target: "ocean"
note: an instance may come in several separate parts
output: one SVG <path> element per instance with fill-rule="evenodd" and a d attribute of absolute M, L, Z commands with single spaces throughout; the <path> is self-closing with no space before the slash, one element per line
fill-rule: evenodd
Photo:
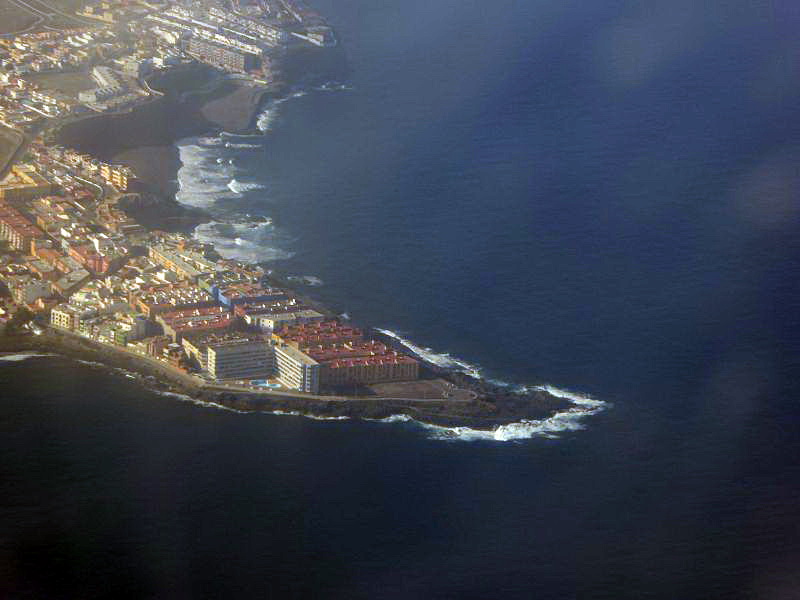
<path fill-rule="evenodd" d="M 796 598 L 800 586 L 798 365 L 800 361 L 800 217 L 799 10 L 790 2 L 591 1 L 587 2 L 313 0 L 338 33 L 349 67 L 345 80 L 309 86 L 263 108 L 258 136 L 213 135 L 180 140 L 179 201 L 211 210 L 217 219 L 194 233 L 234 258 L 270 261 L 276 270 L 306 278 L 310 292 L 353 319 L 393 332 L 438 361 L 452 361 L 508 385 L 551 385 L 607 403 L 577 427 L 529 428 L 499 440 L 443 435 L 414 423 L 323 422 L 290 416 L 239 414 L 144 390 L 122 374 L 52 356 L 0 361 L 1 486 L 0 592 L 9 597 L 624 598 Z"/>

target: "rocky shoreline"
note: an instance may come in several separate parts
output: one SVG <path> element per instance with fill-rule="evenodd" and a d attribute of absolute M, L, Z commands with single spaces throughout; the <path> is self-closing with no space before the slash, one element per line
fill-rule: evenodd
<path fill-rule="evenodd" d="M 171 69 L 151 79 L 148 84 L 162 96 L 124 113 L 96 115 L 68 122 L 54 132 L 54 141 L 108 161 L 128 164 L 139 176 L 139 188 L 121 200 L 121 206 L 146 227 L 189 233 L 198 225 L 211 220 L 211 216 L 203 211 L 183 206 L 175 200 L 177 170 L 181 167 L 175 143 L 184 137 L 206 135 L 222 131 L 237 134 L 255 133 L 255 121 L 264 102 L 286 92 L 286 88 L 257 86 L 245 81 L 230 80 L 202 64 Z M 101 363 L 133 373 L 145 386 L 157 391 L 187 395 L 201 402 L 210 402 L 233 410 L 283 412 L 321 418 L 381 419 L 402 417 L 439 427 L 486 431 L 527 421 L 539 421 L 575 409 L 574 402 L 539 389 L 520 393 L 460 373 L 423 362 L 425 377 L 440 379 L 470 395 L 470 399 L 391 399 L 372 396 L 320 397 L 260 392 L 232 391 L 198 384 L 198 380 L 129 352 L 48 330 L 44 336 L 4 336 L 0 343 L 0 351 L 53 351 L 75 359 Z"/>
<path fill-rule="evenodd" d="M 374 420 L 403 418 L 442 428 L 462 427 L 477 431 L 492 431 L 499 427 L 526 421 L 539 421 L 573 408 L 573 403 L 540 390 L 524 395 L 510 393 L 491 397 L 482 393 L 465 401 L 394 399 L 375 397 L 320 397 L 280 393 L 239 391 L 209 384 L 203 385 L 195 378 L 143 357 L 81 337 L 49 329 L 41 335 L 21 334 L 0 336 L 0 353 L 37 353 L 61 355 L 71 359 L 119 370 L 139 380 L 144 387 L 156 392 L 184 395 L 194 400 L 244 412 L 269 412 L 293 414 L 322 419 L 359 419 Z"/>

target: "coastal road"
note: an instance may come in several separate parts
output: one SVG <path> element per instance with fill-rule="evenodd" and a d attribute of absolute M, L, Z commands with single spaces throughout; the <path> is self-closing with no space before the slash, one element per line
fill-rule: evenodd
<path fill-rule="evenodd" d="M 43 120 L 32 127 L 30 132 L 26 132 L 6 126 L 0 128 L 2 130 L 13 132 L 22 138 L 15 152 L 6 160 L 5 164 L 0 164 L 0 180 L 4 177 L 13 165 L 23 157 L 32 140 L 37 137 L 43 128 L 46 122 Z M 0 126 L 5 125 L 0 122 Z"/>
<path fill-rule="evenodd" d="M 9 4 L 18 8 L 22 11 L 31 15 L 36 19 L 34 23 L 24 28 L 11 32 L 0 34 L 0 38 L 12 38 L 22 34 L 36 31 L 42 29 L 47 29 L 57 31 L 64 29 L 65 26 L 50 25 L 50 21 L 57 17 L 68 20 L 80 25 L 86 25 L 97 26 L 98 22 L 93 20 L 82 18 L 74 14 L 67 13 L 52 5 L 41 0 L 4 0 Z"/>
<path fill-rule="evenodd" d="M 25 135 L 20 131 L 15 129 L 0 125 L 0 179 L 2 179 L 10 168 L 19 157 L 20 151 L 24 146 L 27 147 Z"/>
<path fill-rule="evenodd" d="M 91 340 L 73 332 L 47 325 L 47 329 L 56 334 L 78 341 L 82 344 L 95 347 L 103 352 L 113 352 L 121 356 L 141 362 L 155 368 L 191 387 L 207 391 L 216 392 L 247 393 L 265 397 L 314 400 L 319 401 L 350 402 L 366 401 L 371 402 L 470 402 L 477 398 L 477 394 L 471 392 L 468 398 L 412 398 L 372 396 L 356 397 L 311 394 L 294 391 L 264 390 L 255 389 L 244 386 L 228 385 L 211 383 L 197 376 L 188 374 L 173 367 L 166 363 L 151 357 L 129 351 L 122 347 L 110 345 Z M 131 366 L 131 370 L 135 370 L 135 366 Z"/>
<path fill-rule="evenodd" d="M 59 15 L 60 16 L 71 20 L 81 24 L 96 26 L 106 24 L 99 21 L 81 17 L 73 13 L 67 13 L 57 8 L 51 3 L 41 0 L 25 0 L 28 2 L 42 7 L 51 12 L 51 16 Z M 15 0 L 21 2 L 24 0 Z"/>

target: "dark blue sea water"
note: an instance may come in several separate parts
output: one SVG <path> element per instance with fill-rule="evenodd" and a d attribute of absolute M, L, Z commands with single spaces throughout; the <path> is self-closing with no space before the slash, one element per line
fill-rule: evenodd
<path fill-rule="evenodd" d="M 552 383 L 614 404 L 585 422 L 586 430 L 513 442 L 441 441 L 417 425 L 311 421 L 298 418 L 228 413 L 145 392 L 124 376 L 50 357 L 0 363 L 0 508 L 0 592 L 21 597 L 612 598 L 795 598 L 800 596 L 800 421 L 797 408 L 800 353 L 800 40 L 800 9 L 791 2 L 629 2 L 314 0 L 338 31 L 350 67 L 345 90 L 313 90 L 268 108 L 264 137 L 182 141 L 182 201 L 213 207 L 222 217 L 252 213 L 273 219 L 251 230 L 238 223 L 202 232 L 241 257 L 282 258 L 275 266 L 325 282 L 313 292 L 352 316 L 479 367 L 487 376 L 515 383 Z"/>

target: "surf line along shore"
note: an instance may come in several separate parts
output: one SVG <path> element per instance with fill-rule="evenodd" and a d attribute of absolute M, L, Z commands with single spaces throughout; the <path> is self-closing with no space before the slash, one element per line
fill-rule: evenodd
<path fill-rule="evenodd" d="M 146 385 L 241 411 L 288 412 L 321 418 L 349 418 L 384 419 L 400 415 L 435 426 L 487 431 L 525 421 L 548 419 L 559 414 L 576 414 L 576 403 L 540 388 L 516 394 L 503 387 L 422 361 L 427 371 L 427 380 L 437 379 L 434 389 L 424 383 L 421 390 L 412 387 L 399 390 L 391 396 L 314 396 L 293 392 L 264 391 L 206 382 L 200 378 L 182 373 L 152 359 L 68 333 L 49 330 L 45 336 L 15 339 L 13 350 L 57 349 L 60 353 L 134 372 Z M 98 115 L 66 122 L 52 134 L 56 142 L 113 162 L 121 162 L 134 168 L 143 185 L 137 202 L 128 207 L 130 214 L 146 228 L 190 232 L 199 224 L 213 219 L 200 210 L 186 208 L 175 200 L 174 183 L 179 166 L 174 143 L 184 137 L 225 131 L 238 134 L 255 132 L 254 123 L 264 103 L 287 93 L 287 88 L 267 88 L 220 77 L 219 73 L 202 66 L 195 65 L 181 70 L 168 71 L 150 84 L 162 93 L 161 97 L 123 113 Z M 397 346 L 397 340 L 387 339 L 387 343 Z"/>
<path fill-rule="evenodd" d="M 234 134 L 257 134 L 256 119 L 267 102 L 286 93 L 286 85 L 261 85 L 238 79 L 232 79 L 207 66 L 195 64 L 174 67 L 151 78 L 148 84 L 162 96 L 123 112 L 93 115 L 61 122 L 50 132 L 49 141 L 110 162 L 130 166 L 138 176 L 132 193 L 123 197 L 121 206 L 146 228 L 191 233 L 197 225 L 212 221 L 214 217 L 201 209 L 182 205 L 175 198 L 177 187 L 177 174 L 181 164 L 176 143 L 183 138 L 214 134 L 224 131 Z"/>
<path fill-rule="evenodd" d="M 394 398 L 371 396 L 323 396 L 296 392 L 264 391 L 233 385 L 217 384 L 180 371 L 161 361 L 129 351 L 121 347 L 98 342 L 73 333 L 47 327 L 41 335 L 20 334 L 0 336 L 0 353 L 33 353 L 54 354 L 123 371 L 135 377 L 146 387 L 155 391 L 186 395 L 196 400 L 243 412 L 283 412 L 321 418 L 386 419 L 402 415 L 419 422 L 442 427 L 467 427 L 471 429 L 489 431 L 501 426 L 527 420 L 540 420 L 574 408 L 573 403 L 543 391 L 536 392 L 534 397 L 523 397 L 513 394 L 506 398 L 483 396 L 474 390 L 458 398 Z"/>

